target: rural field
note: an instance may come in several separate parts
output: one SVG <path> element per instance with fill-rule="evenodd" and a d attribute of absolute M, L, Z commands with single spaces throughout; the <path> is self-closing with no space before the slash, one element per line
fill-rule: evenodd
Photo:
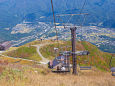
<path fill-rule="evenodd" d="M 90 55 L 81 57 L 79 56 L 77 61 L 78 63 L 78 75 L 72 75 L 72 72 L 68 73 L 52 73 L 50 69 L 48 69 L 47 64 L 40 64 L 41 61 L 44 61 L 37 52 L 38 49 L 34 46 L 32 45 L 36 45 L 40 46 L 42 43 L 42 45 L 39 50 L 44 57 L 49 60 L 54 58 L 55 57 L 55 53 L 53 50 L 53 48 L 59 46 L 59 48 L 63 47 L 62 50 L 69 50 L 72 48 L 70 47 L 66 48 L 63 46 L 70 45 L 70 42 L 65 42 L 61 41 L 60 40 L 59 45 L 55 42 L 49 41 L 50 40 L 46 40 L 41 42 L 39 41 L 34 41 L 30 43 L 24 45 L 17 48 L 12 48 L 9 50 L 0 55 L 0 86 L 115 86 L 115 77 L 112 76 L 110 70 L 109 65 L 109 61 L 111 57 L 111 54 L 100 51 L 97 47 L 93 45 L 88 42 L 77 42 L 77 50 L 86 50 L 90 51 Z M 79 68 L 79 66 L 84 66 L 82 65 L 90 66 L 88 65 L 92 66 L 92 69 L 90 70 L 82 70 L 82 72 Z M 114 61 L 111 62 L 113 62 L 112 64 L 114 67 Z M 87 62 L 84 62 L 84 60 L 87 60 Z"/>

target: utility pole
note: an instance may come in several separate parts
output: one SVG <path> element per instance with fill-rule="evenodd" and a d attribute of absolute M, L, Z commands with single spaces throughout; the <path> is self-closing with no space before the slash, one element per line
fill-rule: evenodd
<path fill-rule="evenodd" d="M 75 54 L 76 50 L 76 27 L 72 27 L 71 29 L 70 27 L 71 32 L 71 36 L 72 46 L 72 56 L 73 68 L 73 74 L 75 74 L 76 76 L 77 72 L 77 60 L 76 62 L 77 58 L 76 56 L 78 55 Z"/>

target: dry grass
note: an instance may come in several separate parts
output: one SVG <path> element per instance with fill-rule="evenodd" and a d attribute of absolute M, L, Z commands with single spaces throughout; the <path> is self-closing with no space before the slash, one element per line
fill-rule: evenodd
<path fill-rule="evenodd" d="M 26 75 L 23 75 L 27 78 L 23 79 L 20 79 L 9 82 L 8 82 L 4 80 L 0 81 L 0 86 L 114 86 L 115 84 L 115 77 L 112 77 L 110 74 L 106 73 L 102 75 L 99 73 L 93 75 L 93 74 L 88 75 L 86 74 L 78 76 L 71 75 L 67 74 L 68 75 L 60 74 L 51 74 L 53 73 L 45 74 L 40 74 L 35 71 L 36 72 L 27 72 Z"/>
<path fill-rule="evenodd" d="M 80 76 L 66 75 L 49 74 L 44 76 L 42 75 L 36 75 L 38 76 L 34 75 L 28 77 L 30 77 L 30 86 L 114 86 L 115 84 L 115 78 L 111 77 L 110 76 L 110 75 L 103 76 L 97 75 L 98 76 L 92 75 L 88 75 L 90 76 L 84 75 Z M 36 77 L 34 80 L 33 77 Z"/>
<path fill-rule="evenodd" d="M 7 64 L 5 71 L 4 69 L 3 74 L 0 75 L 0 86 L 114 86 L 115 84 L 115 77 L 113 77 L 112 78 L 111 73 L 107 72 L 102 72 L 96 69 L 94 69 L 91 71 L 79 71 L 78 77 L 76 74 L 76 76 L 71 74 L 61 74 L 51 73 L 50 70 L 43 66 L 36 65 L 32 66 L 27 66 L 29 65 L 24 66 L 24 65 L 13 64 L 9 64 L 8 66 Z"/>
<path fill-rule="evenodd" d="M 34 62 L 25 60 L 17 59 L 6 57 L 0 56 L 0 65 L 2 60 L 3 63 L 4 61 L 8 63 L 20 64 L 25 65 L 33 65 L 37 63 Z"/>

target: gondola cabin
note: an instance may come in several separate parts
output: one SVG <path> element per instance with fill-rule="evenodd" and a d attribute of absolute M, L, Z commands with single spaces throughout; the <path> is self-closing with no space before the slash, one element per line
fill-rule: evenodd
<path fill-rule="evenodd" d="M 54 60 L 49 62 L 48 65 L 49 68 L 52 69 L 52 72 L 70 72 L 70 51 L 63 51 L 65 52 L 61 52 L 58 57 L 57 56 Z"/>

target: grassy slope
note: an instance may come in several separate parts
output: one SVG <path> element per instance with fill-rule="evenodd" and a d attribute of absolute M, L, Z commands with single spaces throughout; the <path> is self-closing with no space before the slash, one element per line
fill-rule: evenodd
<path fill-rule="evenodd" d="M 27 59 L 33 60 L 40 61 L 41 59 L 37 52 L 35 47 L 31 46 L 32 45 L 38 44 L 41 42 L 37 41 L 33 41 L 35 42 L 28 43 L 22 46 L 21 46 L 15 50 L 11 51 L 10 51 L 6 53 L 5 54 L 12 57 L 17 57 Z"/>
<path fill-rule="evenodd" d="M 18 59 L 10 58 L 4 56 L 0 56 L 0 64 L 8 63 L 8 64 L 12 63 L 17 64 L 28 65 L 32 65 L 37 64 L 35 62 L 23 60 Z"/>
<path fill-rule="evenodd" d="M 40 41 L 36 40 L 36 41 L 31 42 L 19 47 L 13 48 L 9 48 L 11 49 L 5 52 L 7 53 L 3 53 L 8 56 L 22 58 L 31 60 L 40 61 L 41 59 L 41 58 L 38 54 L 36 50 L 36 47 L 30 46 L 32 45 L 37 45 L 42 44 L 48 42 L 52 42 L 48 40 Z"/>
<path fill-rule="evenodd" d="M 111 54 L 104 52 L 100 51 L 97 47 L 88 42 L 84 41 L 79 41 L 78 43 L 77 41 L 76 48 L 78 51 L 83 50 L 87 50 L 91 53 L 87 56 L 78 56 L 78 61 L 77 59 L 78 64 L 83 65 L 88 65 L 95 66 L 100 69 L 102 70 L 106 70 L 109 71 L 109 64 L 111 56 Z M 53 49 L 55 48 L 53 47 L 58 47 L 58 44 L 51 44 L 46 46 L 45 46 L 40 49 L 42 50 L 40 50 L 44 57 L 51 59 L 54 59 L 55 55 L 55 53 Z M 60 44 L 59 50 L 70 50 L 71 48 L 71 47 L 66 49 L 64 46 L 68 45 L 71 46 L 71 44 L 68 40 L 68 42 L 64 42 L 63 44 Z"/>
<path fill-rule="evenodd" d="M 51 71 L 41 66 L 36 65 L 32 66 L 28 66 L 12 64 L 13 65 L 8 65 L 0 66 L 0 86 L 114 86 L 115 84 L 115 77 L 112 77 L 110 73 L 102 72 L 101 71 L 85 72 L 84 73 L 82 72 L 80 73 L 79 71 L 79 76 L 75 76 L 71 74 L 56 74 L 49 72 Z M 53 83 L 52 81 L 53 79 Z"/>
<path fill-rule="evenodd" d="M 83 50 L 87 50 L 91 53 L 87 56 L 78 56 L 78 58 L 77 62 L 80 66 L 87 65 L 96 66 L 98 69 L 105 70 L 109 71 L 110 67 L 109 69 L 109 64 L 111 56 L 111 54 L 104 52 L 100 51 L 97 47 L 88 42 L 84 41 L 79 41 L 78 43 L 77 41 L 76 48 L 78 51 Z M 25 45 L 24 45 L 20 47 L 15 50 L 11 51 L 7 53 L 8 56 L 17 57 L 25 58 L 28 59 L 37 60 L 37 61 L 41 60 L 39 56 L 36 51 L 36 48 L 31 46 L 31 45 L 42 44 L 48 42 L 52 42 L 47 40 L 42 42 L 38 41 L 34 41 Z M 66 50 L 71 50 L 71 47 L 66 48 L 65 46 L 71 46 L 71 42 L 70 41 L 64 42 L 61 41 L 59 45 L 58 46 L 58 43 L 53 43 L 52 45 L 52 43 L 48 45 L 46 45 L 40 49 L 40 51 L 44 57 L 48 58 L 49 59 L 54 59 L 54 58 L 56 55 L 54 51 L 54 47 L 58 47 L 59 46 L 59 50 L 61 51 Z M 115 63 L 113 62 L 112 61 L 112 66 L 115 66 Z"/>
<path fill-rule="evenodd" d="M 79 76 L 74 76 L 70 74 L 55 74 L 51 73 L 49 69 L 45 68 L 44 66 L 36 65 L 37 64 L 31 65 L 22 65 L 15 63 L 18 60 L 10 59 L 9 59 L 5 57 L 0 56 L 0 82 L 0 86 L 114 86 L 115 84 L 115 77 L 112 77 L 110 73 L 106 72 L 103 72 L 96 69 L 92 72 L 80 72 L 79 70 Z M 97 56 L 99 55 L 100 56 L 96 58 L 96 56 L 94 56 L 95 58 L 95 62 L 99 62 L 96 60 L 102 56 L 104 57 L 102 58 L 107 58 L 106 55 L 110 55 L 110 54 L 102 52 L 99 50 L 93 45 L 87 42 L 78 42 L 77 45 L 77 50 L 89 50 L 91 54 L 88 56 L 92 56 L 95 51 L 96 51 Z M 48 46 L 44 46 L 41 50 L 42 51 L 47 51 L 44 53 L 45 52 L 41 52 L 48 57 L 47 58 L 53 59 L 55 55 L 54 54 L 53 47 L 57 47 L 57 44 L 52 44 Z M 66 43 L 60 45 L 62 46 L 66 45 L 70 45 L 70 42 L 66 42 Z M 86 56 L 82 57 L 78 57 L 83 59 L 79 60 L 81 61 L 88 57 Z M 19 47 L 20 48 L 25 46 L 26 47 L 31 44 L 30 43 L 23 46 Z M 35 44 L 39 44 L 37 43 L 33 43 L 32 41 L 32 45 Z M 8 61 L 12 63 L 10 63 L 6 62 Z M 1 59 L 4 59 L 4 61 L 2 60 Z M 31 62 L 30 64 L 32 64 Z M 97 63 L 93 63 L 95 64 Z M 53 79 L 53 83 L 52 81 Z M 68 49 L 69 51 L 69 48 Z"/>

